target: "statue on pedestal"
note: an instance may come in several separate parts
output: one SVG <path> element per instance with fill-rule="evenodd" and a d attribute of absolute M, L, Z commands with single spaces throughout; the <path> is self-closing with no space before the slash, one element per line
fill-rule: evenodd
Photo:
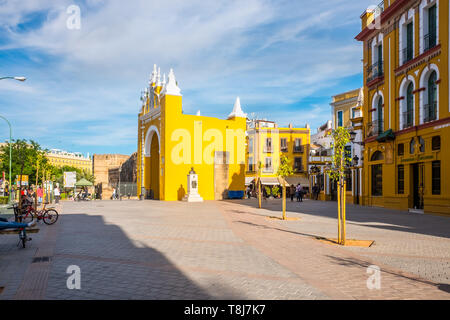
<path fill-rule="evenodd" d="M 190 202 L 203 202 L 203 198 L 199 195 L 198 190 L 198 176 L 195 172 L 193 168 L 191 168 L 191 170 L 187 176 L 187 193 L 183 199 L 183 201 Z"/>

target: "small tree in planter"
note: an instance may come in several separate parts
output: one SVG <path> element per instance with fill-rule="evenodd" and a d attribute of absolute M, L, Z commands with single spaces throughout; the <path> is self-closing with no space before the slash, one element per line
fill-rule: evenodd
<path fill-rule="evenodd" d="M 278 198 L 279 196 L 279 194 L 280 190 L 278 186 L 274 186 L 272 189 L 272 196 L 273 194 L 274 198 Z"/>
<path fill-rule="evenodd" d="M 267 197 L 268 198 L 271 196 L 272 192 L 270 187 L 266 186 L 265 185 L 265 189 Z"/>
<path fill-rule="evenodd" d="M 345 164 L 352 159 L 345 153 L 345 147 L 350 141 L 350 135 L 347 129 L 340 127 L 337 130 L 333 131 L 333 149 L 334 149 L 331 166 L 327 171 L 327 174 L 334 180 L 338 182 L 338 243 L 345 246 L 346 232 L 345 224 L 346 220 L 345 189 L 346 191 L 345 182 Z"/>
<path fill-rule="evenodd" d="M 283 190 L 282 194 L 283 194 L 282 206 L 283 210 L 283 220 L 286 220 L 286 182 L 285 178 L 292 175 L 293 173 L 293 169 L 288 158 L 287 157 L 283 155 L 280 159 L 280 165 L 277 172 L 277 176 L 283 178 L 283 184 L 282 186 Z"/>

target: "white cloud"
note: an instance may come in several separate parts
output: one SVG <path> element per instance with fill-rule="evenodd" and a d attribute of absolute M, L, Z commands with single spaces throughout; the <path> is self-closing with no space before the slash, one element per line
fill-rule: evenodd
<path fill-rule="evenodd" d="M 132 1 L 114 1 L 88 0 L 80 4 L 82 24 L 81 30 L 66 29 L 67 6 L 75 1 L 30 1 L 8 0 L 0 3 L 0 50 L 18 49 L 33 53 L 28 58 L 37 65 L 23 70 L 33 76 L 33 81 L 25 86 L 8 84 L 8 88 L 14 88 L 30 95 L 23 100 L 20 115 L 27 115 L 41 125 L 40 134 L 44 137 L 49 131 L 48 126 L 60 132 L 69 127 L 78 127 L 80 135 L 97 136 L 102 144 L 108 136 L 119 143 L 129 143 L 134 137 L 140 90 L 147 84 L 149 74 L 154 63 L 161 65 L 163 71 L 168 72 L 169 67 L 174 67 L 177 79 L 184 94 L 185 108 L 193 113 L 201 108 L 202 114 L 215 113 L 228 114 L 237 95 L 248 104 L 247 112 L 267 109 L 271 103 L 281 106 L 292 104 L 335 84 L 338 80 L 361 72 L 361 47 L 353 38 L 359 30 L 359 15 L 370 2 L 341 0 L 295 1 L 247 0 L 209 1 L 200 0 Z M 48 14 L 38 26 L 33 28 L 18 28 L 19 23 L 29 23 L 33 13 L 39 12 Z M 351 37 L 343 39 L 336 30 L 347 30 L 349 23 L 356 33 Z M 108 130 L 109 126 L 120 126 L 119 118 L 130 127 L 126 129 Z M 301 115 L 305 120 L 316 117 L 317 109 Z M 86 144 L 86 139 L 70 138 L 75 144 Z M 92 120 L 102 122 L 102 130 L 91 124 Z M 88 144 L 96 144 L 95 139 L 89 139 Z M 280 121 L 287 117 L 278 116 Z"/>

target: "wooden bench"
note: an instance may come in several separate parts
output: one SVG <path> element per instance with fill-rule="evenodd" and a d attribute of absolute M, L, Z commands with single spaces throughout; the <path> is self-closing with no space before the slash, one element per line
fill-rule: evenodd
<path fill-rule="evenodd" d="M 20 233 L 20 229 L 3 229 L 5 230 L 0 230 L 0 234 L 18 234 Z M 30 233 L 38 233 L 40 229 L 38 228 L 27 228 L 25 229 L 27 234 Z"/>

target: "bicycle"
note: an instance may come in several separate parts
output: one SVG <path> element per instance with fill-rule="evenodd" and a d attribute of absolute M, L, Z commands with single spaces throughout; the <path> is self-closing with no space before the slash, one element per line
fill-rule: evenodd
<path fill-rule="evenodd" d="M 30 241 L 33 239 L 30 237 L 28 237 L 26 227 L 20 227 L 22 228 L 13 229 L 8 232 L 8 230 L 2 230 L 3 232 L 2 233 L 6 232 L 7 233 L 14 233 L 18 232 L 19 236 L 19 241 L 18 246 L 21 242 L 24 249 L 26 246 L 26 242 Z M 15 205 L 11 206 L 13 207 L 8 207 L 8 209 L 14 209 L 16 219 L 22 221 L 22 215 L 20 215 L 18 211 L 18 207 Z M 0 217 L 0 221 L 7 222 L 8 222 L 8 220 Z M 36 229 L 35 232 L 36 232 L 40 229 Z"/>
<path fill-rule="evenodd" d="M 57 211 L 53 208 L 48 208 L 48 210 L 45 206 L 46 204 L 45 202 L 41 210 L 37 210 L 31 205 L 28 206 L 23 209 L 24 211 L 22 214 L 22 220 L 24 223 L 28 223 L 33 221 L 33 220 L 35 216 L 38 221 L 42 220 L 45 224 L 50 225 L 54 224 L 58 219 L 59 215 Z"/>

